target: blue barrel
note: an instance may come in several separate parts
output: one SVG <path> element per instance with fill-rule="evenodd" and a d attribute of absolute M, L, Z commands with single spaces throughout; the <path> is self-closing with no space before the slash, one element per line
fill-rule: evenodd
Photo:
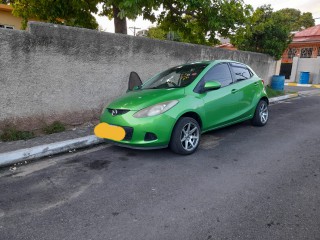
<path fill-rule="evenodd" d="M 310 72 L 300 72 L 300 78 L 299 83 L 302 84 L 309 84 Z"/>
<path fill-rule="evenodd" d="M 271 88 L 275 90 L 283 91 L 284 90 L 285 76 L 283 75 L 273 75 L 271 83 Z"/>

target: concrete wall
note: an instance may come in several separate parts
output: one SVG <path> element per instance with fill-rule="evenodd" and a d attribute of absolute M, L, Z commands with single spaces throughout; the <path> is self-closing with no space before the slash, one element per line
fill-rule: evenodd
<path fill-rule="evenodd" d="M 309 83 L 313 84 L 317 84 L 320 83 L 320 57 L 314 58 L 301 58 L 295 57 L 293 61 L 293 67 L 292 69 L 290 81 L 295 82 L 299 82 L 300 78 L 300 74 L 302 71 L 305 72 L 310 72 L 310 76 Z"/>
<path fill-rule="evenodd" d="M 128 78 L 131 71 L 137 71 L 143 81 L 166 68 L 194 60 L 232 59 L 249 64 L 267 83 L 275 72 L 275 62 L 271 57 L 262 54 L 236 51 L 231 51 L 203 46 L 167 41 L 161 41 L 144 38 L 55 25 L 51 24 L 30 22 L 28 31 L 21 31 L 0 29 L 0 98 L 0 128 L 9 123 L 18 125 L 22 128 L 36 129 L 55 120 L 59 120 L 67 124 L 75 125 L 98 118 L 103 106 L 126 91 Z"/>

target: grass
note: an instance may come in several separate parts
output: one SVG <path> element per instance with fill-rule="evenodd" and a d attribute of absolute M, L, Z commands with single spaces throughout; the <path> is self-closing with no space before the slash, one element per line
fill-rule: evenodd
<path fill-rule="evenodd" d="M 65 127 L 61 122 L 57 121 L 56 121 L 51 124 L 43 128 L 43 132 L 47 134 L 51 134 L 65 131 Z"/>
<path fill-rule="evenodd" d="M 287 94 L 286 93 L 283 89 L 282 91 L 280 90 L 275 90 L 270 87 L 271 86 L 267 86 L 265 87 L 268 97 L 270 98 L 280 96 Z"/>
<path fill-rule="evenodd" d="M 17 128 L 13 126 L 7 126 L 0 135 L 0 140 L 4 142 L 22 140 L 27 140 L 35 137 L 35 136 L 34 132 L 28 131 L 23 131 L 17 130 Z M 64 125 L 60 122 L 58 121 L 56 121 L 51 124 L 43 128 L 42 131 L 46 134 L 51 134 L 65 131 L 66 129 Z"/>
<path fill-rule="evenodd" d="M 0 136 L 1 141 L 8 142 L 6 141 L 10 141 L 25 140 L 30 139 L 35 137 L 34 133 L 29 131 L 22 131 L 15 129 L 17 128 L 12 127 L 8 127 L 8 128 L 4 130 L 2 134 Z"/>

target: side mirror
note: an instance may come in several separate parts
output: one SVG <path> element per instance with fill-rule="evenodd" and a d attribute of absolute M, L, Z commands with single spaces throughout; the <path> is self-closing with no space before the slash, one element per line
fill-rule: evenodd
<path fill-rule="evenodd" d="M 130 75 L 128 85 L 128 91 L 130 91 L 134 90 L 134 88 L 139 86 L 142 85 L 142 82 L 139 76 L 136 72 L 131 72 Z"/>
<path fill-rule="evenodd" d="M 216 90 L 220 88 L 221 88 L 221 83 L 216 81 L 209 81 L 205 83 L 204 87 L 204 91 Z"/>

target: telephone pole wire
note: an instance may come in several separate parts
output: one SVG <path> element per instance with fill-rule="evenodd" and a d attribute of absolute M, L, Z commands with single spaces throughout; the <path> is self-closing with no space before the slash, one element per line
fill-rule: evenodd
<path fill-rule="evenodd" d="M 136 36 L 136 30 L 140 29 L 142 29 L 137 27 L 133 26 L 135 27 L 129 27 L 129 29 L 133 29 L 134 36 Z"/>

